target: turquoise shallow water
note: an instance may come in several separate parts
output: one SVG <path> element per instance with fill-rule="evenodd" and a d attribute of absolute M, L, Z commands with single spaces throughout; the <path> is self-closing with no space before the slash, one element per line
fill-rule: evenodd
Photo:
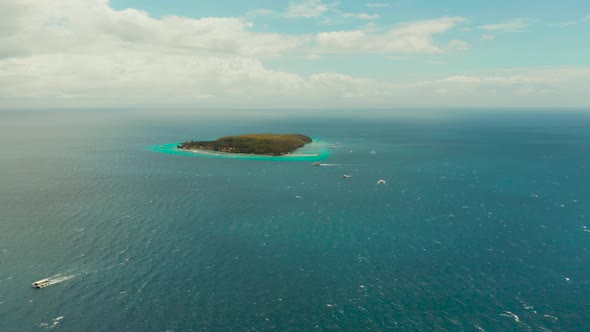
<path fill-rule="evenodd" d="M 0 114 L 0 331 L 125 331 L 366 330 L 491 331 L 522 330 L 581 331 L 590 328 L 587 300 L 590 295 L 590 225 L 589 217 L 590 115 L 582 112 L 489 112 L 446 112 L 410 117 L 391 114 L 333 115 L 329 111 L 299 115 L 253 116 L 247 113 L 170 111 L 153 112 L 111 111 L 18 111 Z M 312 167 L 309 160 L 295 161 L 196 157 L 192 155 L 160 153 L 152 147 L 193 138 L 271 131 L 305 133 L 329 144 L 339 142 L 319 167 Z M 51 276 L 64 282 L 39 290 L 30 289 L 30 282 Z M 376 185 L 378 179 L 386 179 L 387 185 Z"/>
<path fill-rule="evenodd" d="M 250 154 L 221 153 L 209 151 L 190 151 L 179 149 L 177 147 L 179 143 L 175 143 L 159 144 L 151 147 L 152 150 L 163 153 L 205 158 L 235 159 L 250 160 L 284 161 L 308 161 L 315 162 L 323 160 L 329 157 L 329 144 L 318 139 L 314 138 L 312 142 L 288 155 L 280 156 L 266 156 Z"/>

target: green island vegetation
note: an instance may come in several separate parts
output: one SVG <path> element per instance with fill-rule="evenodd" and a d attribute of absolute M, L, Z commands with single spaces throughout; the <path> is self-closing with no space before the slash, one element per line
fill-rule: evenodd
<path fill-rule="evenodd" d="M 281 156 L 292 152 L 302 147 L 307 144 L 312 142 L 311 138 L 307 136 L 299 134 L 278 134 L 266 133 L 264 134 L 251 134 L 222 137 L 214 141 L 189 141 L 179 144 L 176 148 L 187 150 L 205 150 L 229 153 L 253 154 L 262 155 Z"/>

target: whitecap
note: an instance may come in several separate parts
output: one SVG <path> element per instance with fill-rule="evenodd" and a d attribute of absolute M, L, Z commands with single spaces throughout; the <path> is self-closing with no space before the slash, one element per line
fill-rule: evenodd
<path fill-rule="evenodd" d="M 553 321 L 557 321 L 558 319 L 557 317 L 550 315 L 546 314 L 542 316 L 545 318 Z"/>
<path fill-rule="evenodd" d="M 518 323 L 520 322 L 520 318 L 515 314 L 510 311 L 505 311 L 504 313 L 500 314 L 500 316 L 509 317 L 509 318 L 513 318 L 516 323 Z"/>
<path fill-rule="evenodd" d="M 37 325 L 40 327 L 43 327 L 47 329 L 51 329 L 57 326 L 64 318 L 64 316 L 61 316 L 54 318 L 51 325 L 48 323 L 43 322 Z"/>

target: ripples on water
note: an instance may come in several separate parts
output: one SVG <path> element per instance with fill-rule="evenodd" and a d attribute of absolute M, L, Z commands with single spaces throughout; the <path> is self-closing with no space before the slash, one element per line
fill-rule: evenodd
<path fill-rule="evenodd" d="M 0 130 L 0 182 L 4 185 L 0 193 L 0 330 L 126 331 L 247 330 L 486 330 L 584 330 L 590 319 L 583 300 L 589 295 L 587 196 L 587 181 L 589 118 L 578 114 L 566 119 L 556 114 L 520 116 L 453 116 L 435 121 L 394 118 L 371 120 L 273 118 L 228 123 L 221 117 L 190 115 L 174 118 L 139 113 L 59 112 L 49 118 L 17 113 L 3 114 Z M 311 167 L 310 162 L 198 158 L 154 152 L 148 147 L 193 138 L 266 131 L 271 129 L 320 136 L 327 142 L 341 142 L 322 163 L 331 167 Z M 50 276 L 65 279 L 59 284 L 39 290 L 30 289 L 30 282 Z M 386 179 L 388 184 L 376 186 L 377 179 Z"/>

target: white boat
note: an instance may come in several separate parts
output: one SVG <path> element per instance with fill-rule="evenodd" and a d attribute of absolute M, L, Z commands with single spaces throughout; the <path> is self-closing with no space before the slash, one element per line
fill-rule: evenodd
<path fill-rule="evenodd" d="M 49 279 L 43 279 L 32 283 L 33 288 L 37 288 L 37 289 L 46 287 L 53 284 L 51 280 Z"/>
<path fill-rule="evenodd" d="M 349 178 L 353 176 L 350 174 L 345 174 L 340 177 L 345 178 Z"/>
<path fill-rule="evenodd" d="M 386 181 L 382 179 L 381 179 L 377 181 L 377 184 L 386 184 Z"/>
<path fill-rule="evenodd" d="M 320 162 L 314 162 L 313 161 L 312 166 L 320 166 L 321 165 Z"/>

